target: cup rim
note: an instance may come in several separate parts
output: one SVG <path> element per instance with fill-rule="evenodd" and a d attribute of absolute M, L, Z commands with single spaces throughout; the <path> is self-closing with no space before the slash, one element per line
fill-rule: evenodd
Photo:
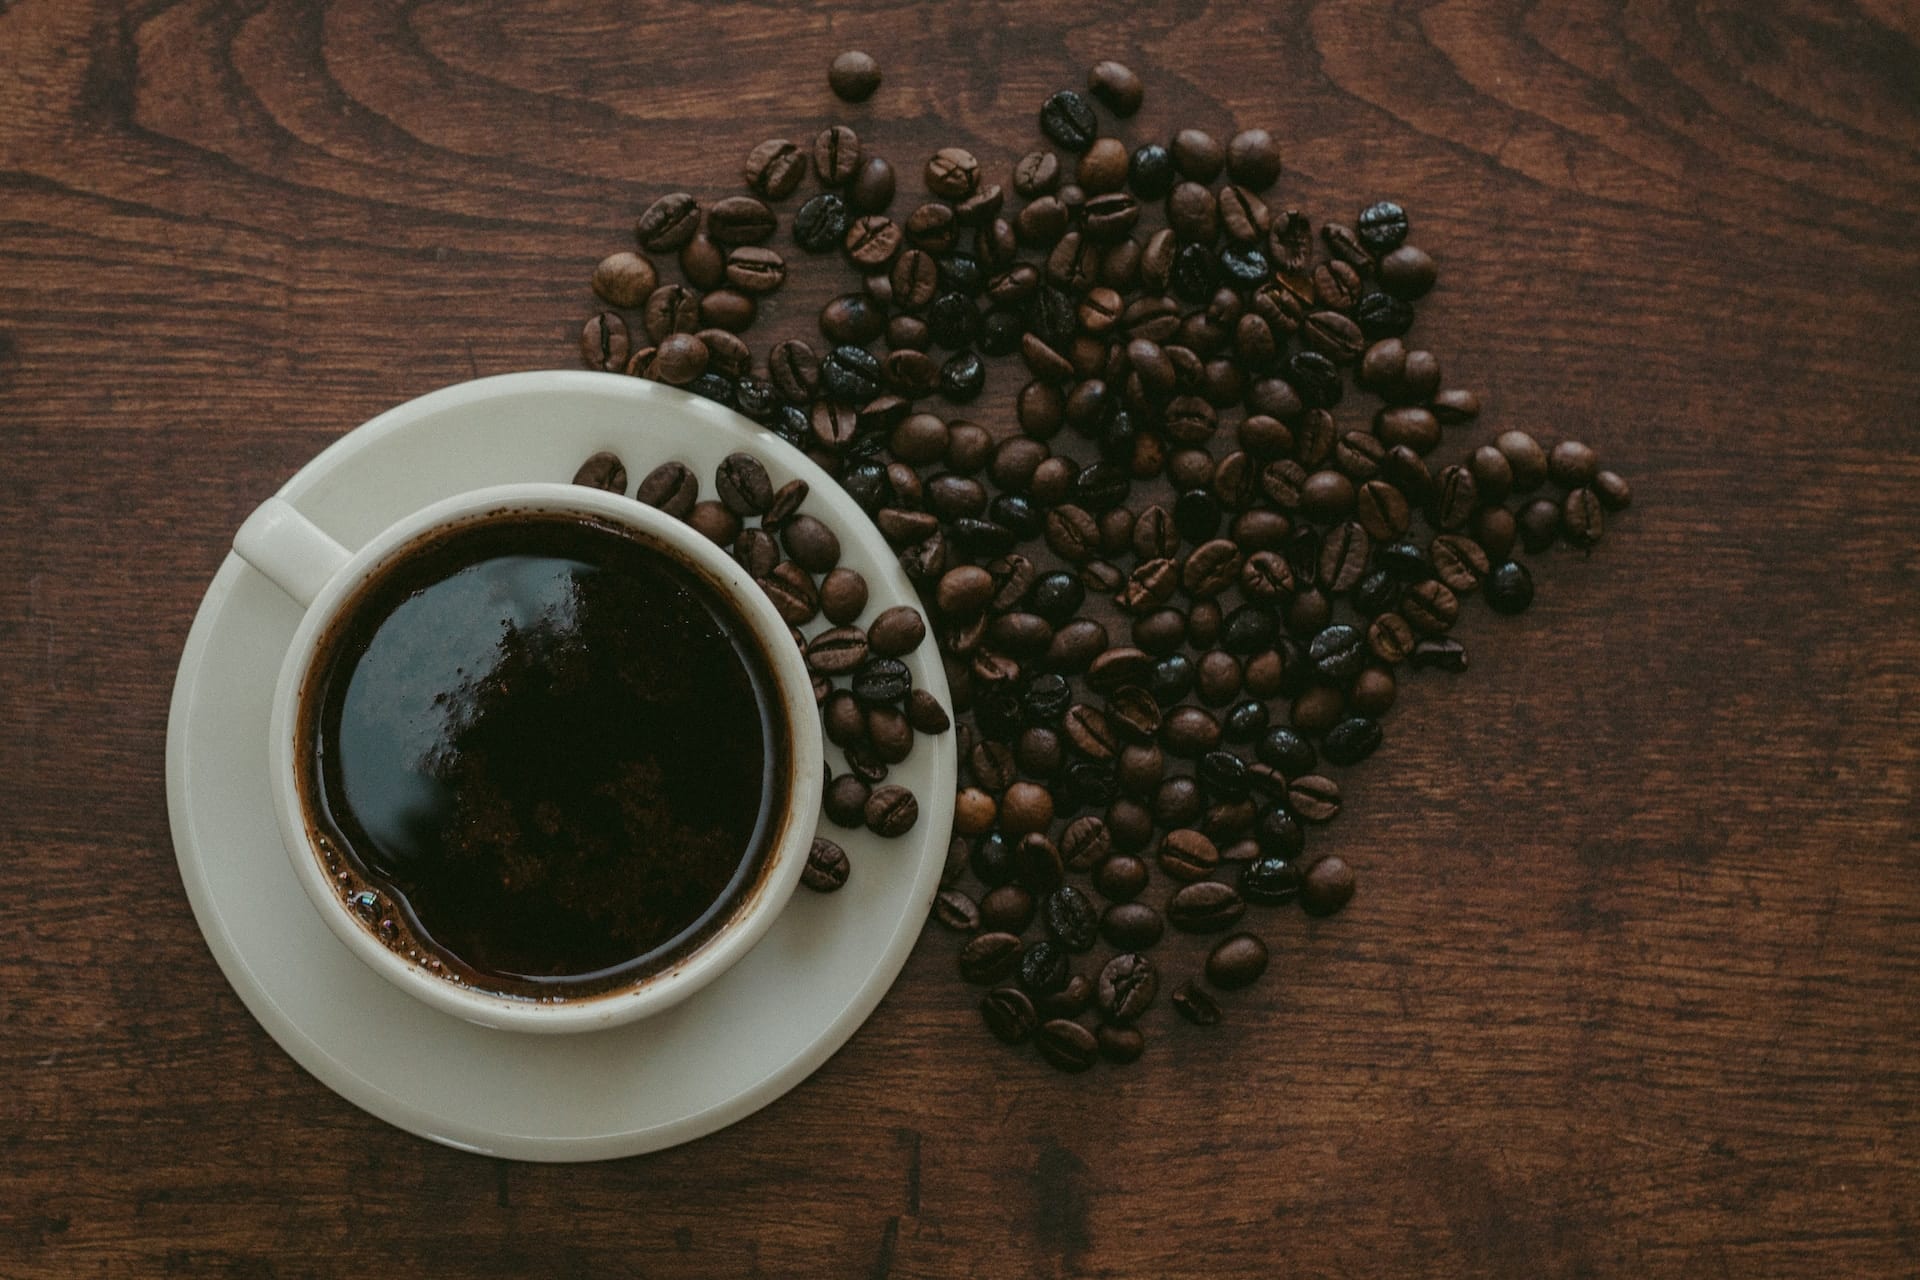
<path fill-rule="evenodd" d="M 268 765 L 282 844 L 303 889 L 328 927 L 354 954 L 382 977 L 435 1009 L 495 1029 L 544 1033 L 584 1032 L 624 1025 L 677 1005 L 726 971 L 762 939 L 798 887 L 818 822 L 821 800 L 818 786 L 807 784 L 823 772 L 823 750 L 806 666 L 786 623 L 733 557 L 691 527 L 635 499 L 580 485 L 526 482 L 485 487 L 442 499 L 394 522 L 361 545 L 314 599 L 301 618 L 278 672 L 270 716 Z M 732 916 L 670 966 L 647 974 L 627 986 L 573 999 L 521 997 L 469 987 L 429 970 L 391 949 L 354 915 L 316 850 L 301 797 L 297 764 L 300 696 L 321 642 L 356 592 L 400 552 L 454 524 L 501 514 L 544 511 L 604 518 L 656 544 L 700 573 L 721 592 L 761 646 L 787 731 L 789 780 L 784 811 L 757 882 Z"/>

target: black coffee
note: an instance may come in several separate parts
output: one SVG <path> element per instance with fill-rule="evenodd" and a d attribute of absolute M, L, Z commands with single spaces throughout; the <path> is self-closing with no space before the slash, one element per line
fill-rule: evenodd
<path fill-rule="evenodd" d="M 663 967 L 722 925 L 754 887 L 785 806 L 786 740 L 770 670 L 745 624 L 697 574 L 615 526 L 573 516 L 523 513 L 489 518 L 419 544 L 362 590 L 323 643 L 301 703 L 305 803 L 352 905 L 391 946 L 485 990 L 537 997 L 590 994 Z"/>

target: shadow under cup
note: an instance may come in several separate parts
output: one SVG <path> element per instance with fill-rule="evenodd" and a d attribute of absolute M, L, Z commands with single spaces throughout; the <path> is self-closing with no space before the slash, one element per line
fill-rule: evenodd
<path fill-rule="evenodd" d="M 690 958 L 768 891 L 768 871 L 792 815 L 794 728 L 761 638 L 716 580 L 678 549 L 595 514 L 506 509 L 468 517 L 418 538 L 389 555 L 347 598 L 318 641 L 297 695 L 295 764 L 301 813 L 312 848 L 362 928 L 393 953 L 461 987 L 529 1002 L 567 1002 L 630 991 Z"/>

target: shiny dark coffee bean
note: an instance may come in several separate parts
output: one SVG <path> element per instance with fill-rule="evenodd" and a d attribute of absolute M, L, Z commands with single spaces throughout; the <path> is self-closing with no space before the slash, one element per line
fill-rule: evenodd
<path fill-rule="evenodd" d="M 1448 638 L 1430 638 L 1421 640 L 1413 646 L 1408 659 L 1411 666 L 1417 670 L 1438 670 L 1456 673 L 1466 671 L 1468 664 L 1468 657 L 1465 648 L 1459 641 Z"/>
<path fill-rule="evenodd" d="M 1098 123 L 1092 108 L 1080 94 L 1071 90 L 1060 90 L 1047 99 L 1040 112 L 1040 126 L 1043 133 L 1064 150 L 1076 155 L 1088 150 L 1098 135 Z"/>
<path fill-rule="evenodd" d="M 811 845 L 807 861 L 802 871 L 802 883 L 810 890 L 823 893 L 833 892 L 844 886 L 849 876 L 850 862 L 844 850 L 833 841 L 816 837 Z"/>
<path fill-rule="evenodd" d="M 1256 754 L 1262 762 L 1278 770 L 1290 780 L 1311 772 L 1317 761 L 1317 753 L 1309 741 L 1290 728 L 1272 728 L 1261 738 L 1256 747 Z"/>
<path fill-rule="evenodd" d="M 1051 942 L 1042 940 L 1028 945 L 1018 960 L 1017 972 L 1020 985 L 1031 994 L 1038 996 L 1056 992 L 1065 987 L 1071 976 L 1070 957 L 1064 949 Z"/>
<path fill-rule="evenodd" d="M 1295 899 L 1299 894 L 1302 878 L 1294 863 L 1276 854 L 1265 854 L 1243 867 L 1238 883 L 1241 895 L 1249 901 L 1264 905 L 1281 905 Z"/>
<path fill-rule="evenodd" d="M 1343 767 L 1355 764 L 1372 754 L 1380 744 L 1382 735 L 1379 723 L 1367 717 L 1349 717 L 1334 725 L 1323 741 L 1323 751 L 1329 762 Z"/>
<path fill-rule="evenodd" d="M 1098 937 L 1100 921 L 1099 914 L 1084 894 L 1072 885 L 1063 885 L 1048 894 L 1041 904 L 1042 919 L 1049 934 L 1059 945 L 1072 952 L 1083 952 L 1091 949 Z"/>
<path fill-rule="evenodd" d="M 1279 804 L 1272 804 L 1261 809 L 1254 824 L 1253 837 L 1263 854 L 1292 858 L 1298 855 L 1304 847 L 1304 832 L 1292 815 Z"/>
<path fill-rule="evenodd" d="M 814 253 L 824 253 L 838 247 L 845 236 L 848 216 L 845 202 L 840 196 L 831 192 L 822 192 L 804 202 L 794 216 L 792 230 L 794 240 L 804 250 Z"/>
<path fill-rule="evenodd" d="M 1532 603 L 1534 588 L 1529 570 L 1517 562 L 1507 561 L 1491 569 L 1486 580 L 1486 596 L 1489 606 L 1499 613 L 1510 615 L 1522 612 Z"/>

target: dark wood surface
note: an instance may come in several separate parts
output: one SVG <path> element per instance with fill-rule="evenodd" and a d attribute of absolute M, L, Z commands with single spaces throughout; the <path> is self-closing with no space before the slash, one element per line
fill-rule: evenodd
<path fill-rule="evenodd" d="M 1120 5 L 544 5 L 8 0 L 0 26 L 0 1276 L 631 1276 L 1912 1275 L 1920 1271 L 1920 640 L 1920 13 L 1908 3 Z M 170 681 L 197 600 L 243 515 L 323 445 L 388 405 L 472 375 L 571 363 L 590 269 L 655 193 L 731 191 L 749 145 L 847 119 L 911 174 L 932 146 L 960 140 L 999 172 L 1033 143 L 1036 104 L 1103 55 L 1133 63 L 1151 90 L 1127 137 L 1263 124 L 1286 146 L 1285 194 L 1323 219 L 1396 195 L 1444 273 L 1417 331 L 1489 405 L 1477 436 L 1510 426 L 1585 437 L 1635 482 L 1638 501 L 1595 552 L 1538 558 L 1539 604 L 1513 622 L 1469 610 L 1470 674 L 1410 682 L 1331 839 L 1361 871 L 1361 896 L 1333 921 L 1280 918 L 1275 969 L 1210 1035 L 1167 1025 L 1139 1066 L 1069 1079 L 984 1039 L 945 934 L 931 929 L 874 1019 L 813 1080 L 725 1133 L 657 1156 L 568 1168 L 476 1159 L 388 1129 L 309 1079 L 254 1024 L 219 974 L 186 907 L 167 834 L 162 755 Z M 878 55 L 888 84 L 863 108 L 829 98 L 824 65 L 852 44 Z M 769 319 L 799 333 L 825 293 L 797 290 Z"/>

